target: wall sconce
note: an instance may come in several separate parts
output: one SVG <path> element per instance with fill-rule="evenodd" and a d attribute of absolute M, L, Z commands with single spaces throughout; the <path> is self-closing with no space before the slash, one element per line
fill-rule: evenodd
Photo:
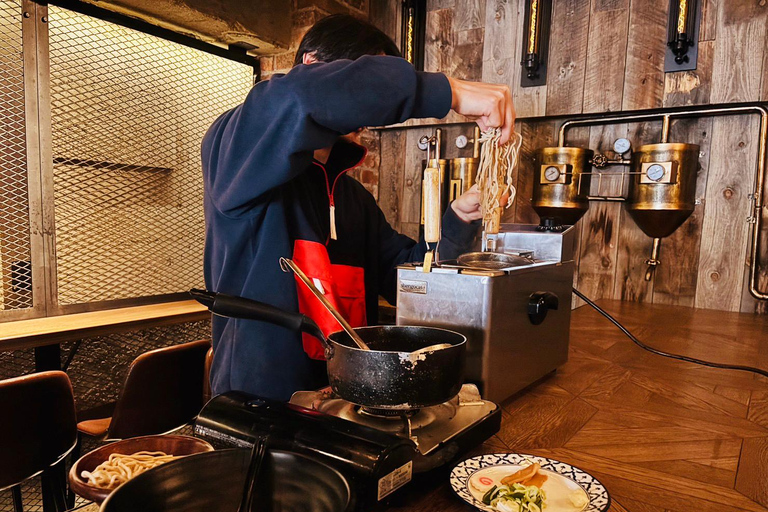
<path fill-rule="evenodd" d="M 402 0 L 401 33 L 401 55 L 418 70 L 423 72 L 424 66 L 424 56 L 425 40 L 426 18 L 427 9 L 426 0 Z"/>
<path fill-rule="evenodd" d="M 665 61 L 665 72 L 672 72 L 696 69 L 697 63 L 701 5 L 699 0 L 671 0 L 669 9 L 668 32 L 668 40 Z"/>
<path fill-rule="evenodd" d="M 527 87 L 537 86 L 546 84 L 549 36 L 551 12 L 551 0 L 526 0 L 525 24 L 522 59 L 521 87 Z"/>

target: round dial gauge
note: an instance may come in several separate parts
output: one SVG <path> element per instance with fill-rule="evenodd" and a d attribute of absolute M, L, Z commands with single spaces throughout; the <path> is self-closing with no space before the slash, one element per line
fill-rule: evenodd
<path fill-rule="evenodd" d="M 559 168 L 554 166 L 550 166 L 545 169 L 545 174 L 544 172 L 545 178 L 549 181 L 556 181 L 561 177 L 561 172 Z"/>
<path fill-rule="evenodd" d="M 614 150 L 617 154 L 622 155 L 630 150 L 631 144 L 629 140 L 625 138 L 618 138 L 614 143 Z"/>
<path fill-rule="evenodd" d="M 455 143 L 458 148 L 462 149 L 466 147 L 468 143 L 468 138 L 464 135 L 459 135 L 456 139 Z"/>
<path fill-rule="evenodd" d="M 665 168 L 661 165 L 657 164 L 653 164 L 648 167 L 646 171 L 646 175 L 650 180 L 658 182 L 664 177 L 665 172 Z"/>

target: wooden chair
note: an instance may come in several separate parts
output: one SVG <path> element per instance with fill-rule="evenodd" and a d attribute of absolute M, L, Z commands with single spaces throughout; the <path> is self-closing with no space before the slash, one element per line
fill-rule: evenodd
<path fill-rule="evenodd" d="M 42 473 L 43 507 L 45 511 L 62 511 L 67 508 L 65 496 L 66 486 L 64 459 L 74 448 L 77 440 L 76 415 L 72 386 L 67 375 L 60 371 L 48 371 L 0 381 L 0 409 L 2 416 L 0 423 L 0 490 L 11 488 L 15 512 L 22 512 L 21 482 Z"/>
<path fill-rule="evenodd" d="M 162 434 L 188 423 L 196 416 L 202 407 L 204 366 L 206 354 L 210 347 L 210 340 L 202 340 L 149 351 L 139 356 L 132 363 L 111 417 L 82 421 L 77 424 L 78 432 L 107 440 L 114 440 L 145 435 Z"/>

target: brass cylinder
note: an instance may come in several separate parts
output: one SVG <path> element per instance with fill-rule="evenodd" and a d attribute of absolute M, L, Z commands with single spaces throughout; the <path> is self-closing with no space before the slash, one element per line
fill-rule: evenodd
<path fill-rule="evenodd" d="M 450 162 L 450 179 L 448 184 L 449 192 L 448 197 L 449 203 L 470 189 L 475 183 L 479 162 L 479 158 L 453 158 Z"/>
<path fill-rule="evenodd" d="M 591 162 L 594 152 L 588 149 L 573 147 L 545 147 L 535 151 L 533 158 L 534 177 L 532 206 L 541 219 L 542 226 L 546 219 L 553 219 L 548 222 L 557 225 L 573 225 L 585 214 L 589 207 L 588 197 L 591 182 L 590 178 Z M 546 171 L 549 167 L 557 167 L 559 175 L 556 179 L 547 178 Z"/>
<path fill-rule="evenodd" d="M 629 189 L 626 206 L 629 214 L 640 228 L 649 236 L 655 238 L 663 238 L 673 233 L 694 212 L 699 149 L 699 145 L 682 143 L 661 143 L 641 146 L 632 155 L 631 170 L 633 174 L 629 184 Z"/>

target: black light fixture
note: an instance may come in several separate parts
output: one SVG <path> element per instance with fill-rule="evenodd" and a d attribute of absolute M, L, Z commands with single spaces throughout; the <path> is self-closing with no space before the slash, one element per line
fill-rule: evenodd
<path fill-rule="evenodd" d="M 668 40 L 665 61 L 665 72 L 683 71 L 696 69 L 697 65 L 699 29 L 700 25 L 700 0 L 671 0 L 669 9 L 668 32 Z"/>
<path fill-rule="evenodd" d="M 528 87 L 537 86 L 546 84 L 548 48 L 551 12 L 551 0 L 526 0 L 525 16 L 526 24 L 524 32 L 522 59 L 523 72 L 521 74 L 521 87 Z"/>
<path fill-rule="evenodd" d="M 401 52 L 402 56 L 418 70 L 422 71 L 424 67 L 425 33 L 426 25 L 426 15 L 427 9 L 426 0 L 402 0 Z"/>

